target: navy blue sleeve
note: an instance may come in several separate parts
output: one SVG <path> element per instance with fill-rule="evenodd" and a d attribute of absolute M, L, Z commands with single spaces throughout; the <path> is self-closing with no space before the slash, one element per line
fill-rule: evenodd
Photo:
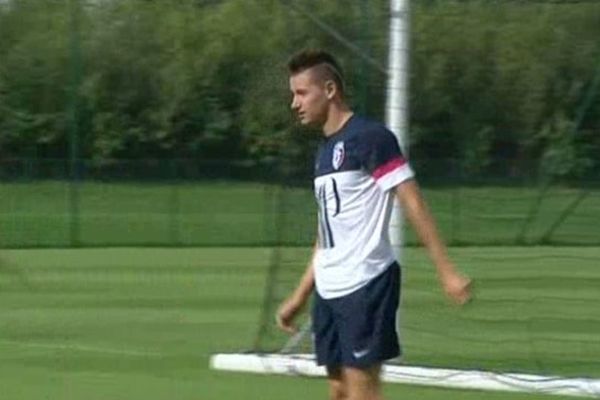
<path fill-rule="evenodd" d="M 400 148 L 396 138 L 390 131 L 382 127 L 368 131 L 365 133 L 361 142 L 361 163 L 363 168 L 370 174 L 376 178 L 385 171 L 385 167 L 390 165 L 390 163 L 396 164 L 401 163 L 405 163 L 405 159 Z"/>
<path fill-rule="evenodd" d="M 390 190 L 405 181 L 414 177 L 414 173 L 403 155 L 396 138 L 391 132 L 383 127 L 366 131 L 361 145 L 362 147 L 361 158 L 362 168 L 371 175 L 381 189 L 385 191 Z"/>

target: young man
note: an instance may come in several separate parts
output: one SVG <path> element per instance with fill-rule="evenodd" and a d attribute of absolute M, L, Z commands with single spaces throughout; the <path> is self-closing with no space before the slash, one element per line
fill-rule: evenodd
<path fill-rule="evenodd" d="M 427 248 L 445 293 L 457 304 L 463 304 L 470 299 L 470 280 L 459 273 L 449 259 L 446 250 L 414 179 L 412 170 L 403 156 L 394 135 L 381 124 L 356 116 L 345 102 L 342 71 L 333 56 L 323 51 L 307 50 L 294 55 L 289 62 L 290 86 L 293 97 L 291 106 L 302 124 L 321 128 L 325 139 L 318 151 L 315 167 L 315 193 L 319 208 L 318 238 L 309 265 L 292 295 L 281 304 L 276 316 L 279 327 L 290 334 L 295 331 L 294 320 L 316 286 L 312 316 L 317 363 L 326 366 L 330 389 L 330 398 L 334 400 L 381 400 L 380 373 L 382 362 L 400 355 L 396 326 L 396 313 L 399 301 L 400 269 L 395 260 L 388 236 L 388 228 L 394 196 L 400 201 L 406 216 Z"/>

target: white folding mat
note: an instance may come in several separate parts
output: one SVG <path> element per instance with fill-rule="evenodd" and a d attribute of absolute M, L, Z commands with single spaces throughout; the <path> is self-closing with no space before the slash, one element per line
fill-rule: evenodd
<path fill-rule="evenodd" d="M 516 373 L 499 373 L 484 371 L 443 369 L 395 365 L 385 365 L 382 374 L 383 381 L 396 383 L 466 389 L 523 392 L 543 394 L 576 396 L 594 398 L 600 398 L 600 380 L 583 378 L 567 378 L 555 376 L 544 376 Z M 217 370 L 267 374 L 292 375 L 314 377 L 325 377 L 325 369 L 316 365 L 313 356 L 308 354 L 276 354 L 238 353 L 236 354 L 217 354 L 212 356 L 210 362 L 211 368 Z"/>

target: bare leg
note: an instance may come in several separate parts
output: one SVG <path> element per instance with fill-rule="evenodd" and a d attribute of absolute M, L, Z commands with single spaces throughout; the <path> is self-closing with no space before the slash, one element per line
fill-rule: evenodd
<path fill-rule="evenodd" d="M 381 365 L 379 364 L 366 369 L 363 369 L 344 367 L 343 372 L 344 382 L 345 380 L 348 395 L 347 400 L 383 400 L 381 392 L 381 384 L 380 377 Z"/>
<path fill-rule="evenodd" d="M 347 400 L 348 390 L 347 390 L 345 378 L 342 372 L 342 369 L 338 367 L 327 367 L 327 372 L 329 387 L 329 400 Z"/>

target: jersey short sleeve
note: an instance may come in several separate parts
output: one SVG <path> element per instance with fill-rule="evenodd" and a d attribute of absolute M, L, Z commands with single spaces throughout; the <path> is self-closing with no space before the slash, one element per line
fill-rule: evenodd
<path fill-rule="evenodd" d="M 403 182 L 414 177 L 414 173 L 410 167 L 399 146 L 396 137 L 388 130 L 381 126 L 380 128 L 371 130 L 365 134 L 362 145 L 361 158 L 362 167 L 372 176 L 382 190 L 387 191 L 393 188 Z"/>

